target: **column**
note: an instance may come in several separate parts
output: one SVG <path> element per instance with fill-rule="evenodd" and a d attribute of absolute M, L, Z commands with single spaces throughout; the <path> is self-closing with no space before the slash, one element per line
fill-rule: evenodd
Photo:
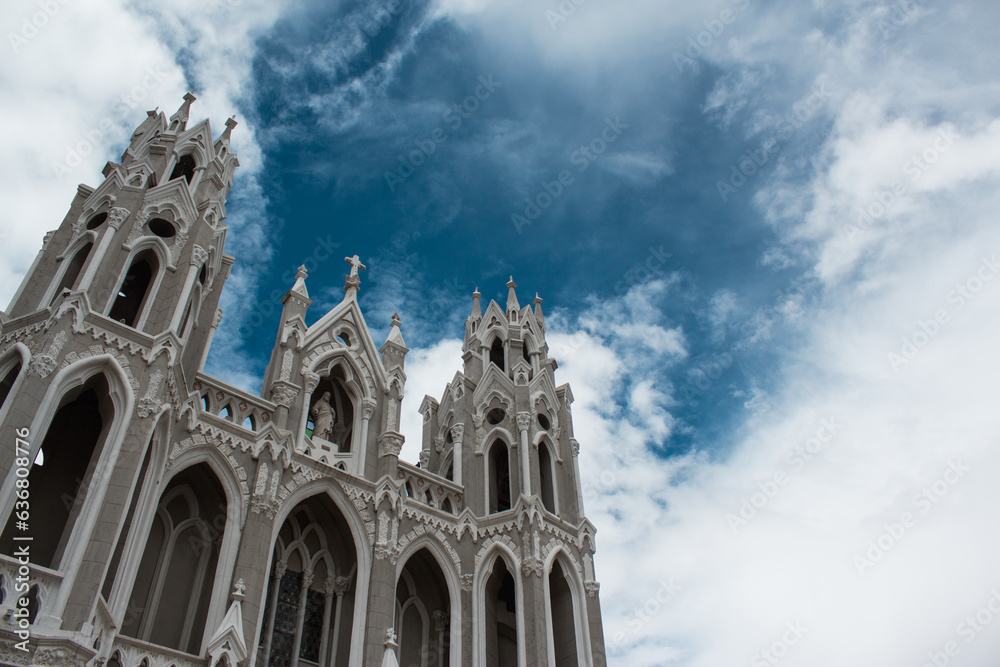
<path fill-rule="evenodd" d="M 431 667 L 444 667 L 446 657 L 449 647 L 446 647 L 444 640 L 449 618 L 448 612 L 441 610 L 433 612 L 432 617 L 434 625 L 436 640 L 436 647 L 435 651 L 436 659 Z"/>
<path fill-rule="evenodd" d="M 278 560 L 275 566 L 275 579 L 272 592 L 269 601 L 269 611 L 267 619 L 265 619 L 266 626 L 263 656 L 266 662 L 269 657 L 276 613 L 276 609 L 281 581 L 287 569 L 287 562 L 283 560 Z"/>
<path fill-rule="evenodd" d="M 188 303 L 188 298 L 190 294 L 198 273 L 201 267 L 207 259 L 208 254 L 204 249 L 196 244 L 193 248 L 188 270 L 183 287 L 180 293 L 181 297 L 176 305 L 170 324 L 170 328 L 179 336 L 182 332 L 178 331 L 185 309 Z"/>
<path fill-rule="evenodd" d="M 112 208 L 109 212 L 107 224 L 92 254 L 86 270 L 80 280 L 78 289 L 84 291 L 88 289 L 93 280 L 114 236 L 124 221 L 131 213 L 125 208 Z"/>
<path fill-rule="evenodd" d="M 334 578 L 334 592 L 336 596 L 336 602 L 332 634 L 333 634 L 332 646 L 330 651 L 329 666 L 334 667 L 337 663 L 340 636 L 341 632 L 342 614 L 343 599 L 349 587 L 350 582 L 350 578 L 343 576 Z"/>
<path fill-rule="evenodd" d="M 301 648 L 301 643 L 306 611 L 308 594 L 314 575 L 313 571 L 306 568 L 303 572 L 302 586 L 297 611 L 297 617 L 295 637 L 293 645 L 292 658 L 291 667 L 297 667 Z"/>
<path fill-rule="evenodd" d="M 453 481 L 459 485 L 463 485 L 463 466 L 464 450 L 463 446 L 464 424 L 456 424 L 451 427 L 451 433 L 453 441 Z"/>
<path fill-rule="evenodd" d="M 522 494 L 526 496 L 531 496 L 530 469 L 530 455 L 528 439 L 528 432 L 531 422 L 531 415 L 527 412 L 519 412 L 516 416 L 520 439 L 521 478 Z"/>

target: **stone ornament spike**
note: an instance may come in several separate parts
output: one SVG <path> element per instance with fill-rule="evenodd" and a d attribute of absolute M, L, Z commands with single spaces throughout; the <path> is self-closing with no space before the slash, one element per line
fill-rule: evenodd
<path fill-rule="evenodd" d="M 506 285 L 509 291 L 508 292 L 507 309 L 508 313 L 512 311 L 518 311 L 520 308 L 515 290 L 517 285 L 511 275 L 509 282 Z"/>
<path fill-rule="evenodd" d="M 473 304 L 471 316 L 471 319 L 475 321 L 482 318 L 482 313 L 480 303 L 481 293 L 479 292 L 478 285 L 472 295 Z"/>

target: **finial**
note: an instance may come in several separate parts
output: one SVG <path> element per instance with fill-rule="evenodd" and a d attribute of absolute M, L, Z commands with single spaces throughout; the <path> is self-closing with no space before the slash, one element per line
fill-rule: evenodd
<path fill-rule="evenodd" d="M 246 586 L 243 578 L 239 578 L 234 584 L 234 589 L 231 595 L 232 599 L 237 599 L 241 600 L 245 598 Z"/>
<path fill-rule="evenodd" d="M 227 142 L 231 139 L 231 132 L 238 124 L 235 114 L 225 121 L 225 128 L 216 143 L 216 149 L 218 150 L 220 143 Z"/>
<path fill-rule="evenodd" d="M 542 308 L 543 300 L 536 291 L 536 295 L 533 301 L 535 308 L 534 312 L 536 320 L 542 328 L 543 332 L 545 327 L 544 316 Z"/>
<path fill-rule="evenodd" d="M 398 314 L 399 313 L 393 313 L 392 317 L 391 326 L 394 327 L 399 327 L 401 324 L 401 320 Z"/>
<path fill-rule="evenodd" d="M 386 646 L 397 646 L 397 636 L 393 628 L 388 628 L 386 632 L 386 636 L 385 643 Z"/>
<path fill-rule="evenodd" d="M 517 285 L 514 281 L 511 275 L 510 280 L 507 284 L 508 289 L 507 312 L 516 311 L 520 309 L 520 308 L 515 291 Z"/>
<path fill-rule="evenodd" d="M 183 97 L 183 101 L 177 111 L 170 118 L 170 131 L 183 131 L 186 127 L 189 116 L 190 105 L 197 99 L 190 90 Z"/>
<path fill-rule="evenodd" d="M 306 290 L 305 280 L 308 275 L 305 265 L 300 265 L 296 274 L 296 281 L 290 290 L 308 298 L 307 288 Z"/>
<path fill-rule="evenodd" d="M 481 293 L 478 291 L 478 285 L 472 295 L 473 305 L 471 319 L 476 320 L 481 319 L 482 314 L 480 304 Z"/>

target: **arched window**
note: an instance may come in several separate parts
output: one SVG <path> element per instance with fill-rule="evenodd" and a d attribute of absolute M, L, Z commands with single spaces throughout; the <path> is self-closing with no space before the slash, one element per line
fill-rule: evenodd
<path fill-rule="evenodd" d="M 546 442 L 542 441 L 539 445 L 538 449 L 539 465 L 539 475 L 541 498 L 543 506 L 552 513 L 556 513 L 555 492 L 552 459 Z"/>
<path fill-rule="evenodd" d="M 102 212 L 96 214 L 90 218 L 86 224 L 86 230 L 93 230 L 99 227 L 107 220 L 108 216 L 108 212 Z"/>
<path fill-rule="evenodd" d="M 33 523 L 31 554 L 33 563 L 58 570 L 71 532 L 80 515 L 89 490 L 101 473 L 96 468 L 109 429 L 114 417 L 114 410 L 107 381 L 102 373 L 65 395 L 49 426 L 28 476 L 33 516 L 45 517 L 45 521 Z M 11 555 L 19 543 L 15 541 L 15 521 L 9 521 L 0 539 L 0 552 Z"/>
<path fill-rule="evenodd" d="M 497 558 L 486 583 L 485 598 L 485 667 L 518 667 L 517 614 L 515 582 L 503 558 Z"/>
<path fill-rule="evenodd" d="M 184 177 L 189 184 L 190 184 L 193 177 L 196 165 L 194 158 L 189 154 L 180 157 L 175 166 L 168 180 L 173 180 L 180 177 Z"/>
<path fill-rule="evenodd" d="M 450 599 L 445 578 L 440 566 L 427 549 L 421 549 L 408 559 L 396 583 L 395 628 L 397 628 L 399 651 L 399 664 L 405 666 L 450 667 L 450 634 L 449 629 Z"/>
<path fill-rule="evenodd" d="M 198 655 L 200 651 L 216 572 L 222 535 L 219 526 L 226 526 L 227 499 L 219 481 L 208 464 L 199 464 L 180 473 L 169 483 L 160 499 L 132 591 L 127 614 L 123 622 L 122 633 L 144 641 Z"/>
<path fill-rule="evenodd" d="M 505 371 L 505 358 L 503 341 L 499 337 L 495 337 L 491 345 L 490 352 L 490 362 L 496 365 L 501 371 Z"/>
<path fill-rule="evenodd" d="M 342 515 L 327 496 L 313 496 L 297 507 L 282 526 L 275 544 L 272 570 L 265 604 L 261 636 L 262 664 L 272 667 L 348 664 L 345 659 L 350 646 L 351 622 L 346 610 L 353 609 L 354 601 L 350 575 L 355 566 L 356 558 L 350 532 Z"/>
<path fill-rule="evenodd" d="M 148 299 L 152 282 L 158 271 L 159 262 L 154 250 L 146 250 L 136 255 L 117 292 L 108 315 L 111 319 L 125 324 L 134 328 Z"/>
<path fill-rule="evenodd" d="M 66 289 L 72 290 L 76 285 L 77 280 L 93 246 L 93 243 L 87 243 L 77 251 L 67 265 L 59 284 L 51 299 L 52 303 Z"/>
<path fill-rule="evenodd" d="M 511 509 L 511 496 L 510 471 L 508 448 L 504 442 L 497 438 L 490 449 L 489 460 L 489 483 L 489 513 L 496 513 Z"/>
<path fill-rule="evenodd" d="M 574 603 L 570 585 L 560 563 L 557 559 L 553 564 L 548 578 L 551 624 L 551 631 L 552 653 L 554 657 L 553 667 L 578 667 L 577 639 L 574 616 Z"/>
<path fill-rule="evenodd" d="M 22 364 L 19 357 L 15 361 L 0 380 L 0 408 L 1 410 L 22 368 Z"/>

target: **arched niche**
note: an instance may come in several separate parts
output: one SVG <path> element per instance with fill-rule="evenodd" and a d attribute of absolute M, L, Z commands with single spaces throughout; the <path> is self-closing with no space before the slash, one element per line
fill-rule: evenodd
<path fill-rule="evenodd" d="M 360 430 L 358 424 L 360 397 L 359 388 L 349 367 L 343 362 L 334 362 L 320 378 L 316 388 L 310 396 L 307 414 L 306 435 L 314 446 L 313 456 L 316 458 L 337 453 L 346 453 L 355 451 L 355 436 Z"/>

